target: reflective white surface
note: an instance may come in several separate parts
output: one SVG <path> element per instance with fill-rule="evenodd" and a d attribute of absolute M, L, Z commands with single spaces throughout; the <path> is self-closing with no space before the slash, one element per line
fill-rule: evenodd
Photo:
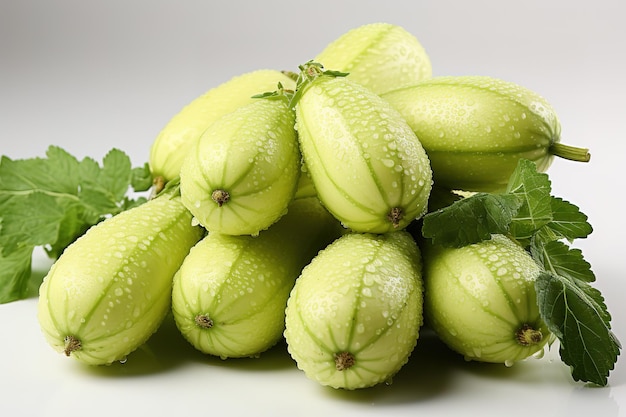
<path fill-rule="evenodd" d="M 169 118 L 195 97 L 232 76 L 258 68 L 296 69 L 342 33 L 362 24 L 378 21 L 400 24 L 419 38 L 432 59 L 434 75 L 486 74 L 519 83 L 540 93 L 554 106 L 562 122 L 564 143 L 591 148 L 592 160 L 587 165 L 557 160 L 549 171 L 554 193 L 578 205 L 588 215 L 595 232 L 586 240 L 576 243 L 592 266 L 613 317 L 613 330 L 622 341 L 626 341 L 626 292 L 623 239 L 626 230 L 623 212 L 623 160 L 626 156 L 626 108 L 624 2 L 605 0 L 583 3 L 562 0 L 514 2 L 480 1 L 283 1 L 248 2 L 160 1 L 20 1 L 0 4 L 0 154 L 16 159 L 43 155 L 50 144 L 59 145 L 79 157 L 90 156 L 100 160 L 112 146 L 126 151 L 137 165 L 146 162 L 151 143 Z M 43 340 L 36 318 L 36 298 L 0 305 L 0 416 L 123 415 L 169 416 L 178 415 L 345 416 L 485 415 L 490 416 L 626 416 L 626 365 L 621 358 L 606 388 L 593 388 L 573 381 L 554 349 L 541 360 L 532 359 L 509 367 L 466 362 L 424 334 L 406 367 L 389 384 L 354 392 L 337 391 L 317 385 L 296 368 L 282 343 L 257 359 L 222 360 L 201 355 L 183 340 L 169 320 L 145 346 L 128 357 L 127 363 L 89 369 L 52 351 Z M 35 274 L 42 277 L 51 264 L 38 251 L 34 264 Z"/>

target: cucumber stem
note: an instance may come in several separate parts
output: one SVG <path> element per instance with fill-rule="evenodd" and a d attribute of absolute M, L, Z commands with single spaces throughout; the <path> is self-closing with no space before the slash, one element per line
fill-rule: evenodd
<path fill-rule="evenodd" d="M 154 189 L 153 192 L 154 196 L 158 195 L 161 191 L 165 188 L 166 182 L 165 178 L 162 176 L 156 176 L 153 180 Z"/>
<path fill-rule="evenodd" d="M 81 348 L 81 341 L 75 337 L 70 335 L 69 335 L 64 338 L 64 351 L 65 355 L 69 357 L 71 353 Z"/>
<path fill-rule="evenodd" d="M 576 147 L 556 142 L 550 146 L 549 152 L 554 155 L 568 160 L 580 162 L 589 162 L 591 155 L 590 157 L 589 149 L 585 148 Z"/>

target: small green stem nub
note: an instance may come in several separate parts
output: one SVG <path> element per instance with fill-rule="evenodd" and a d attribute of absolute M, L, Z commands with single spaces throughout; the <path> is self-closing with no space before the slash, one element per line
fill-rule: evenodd
<path fill-rule="evenodd" d="M 541 331 L 535 329 L 528 324 L 524 324 L 516 333 L 516 339 L 519 344 L 523 346 L 531 346 L 536 344 L 540 342 L 543 338 Z"/>
<path fill-rule="evenodd" d="M 341 371 L 351 368 L 355 363 L 355 357 L 349 352 L 341 352 L 334 355 L 335 363 L 337 371 Z"/>
<path fill-rule="evenodd" d="M 580 162 L 589 162 L 591 156 L 590 155 L 589 149 L 576 147 L 556 142 L 550 146 L 549 152 L 554 155 L 568 160 Z"/>
<path fill-rule="evenodd" d="M 220 189 L 218 189 L 213 191 L 211 197 L 214 202 L 218 204 L 219 208 L 220 207 L 225 203 L 229 201 L 230 197 L 229 193 L 227 191 Z"/>
<path fill-rule="evenodd" d="M 69 335 L 64 338 L 64 351 L 65 355 L 69 357 L 71 353 L 81 348 L 81 344 L 80 340 L 73 336 Z"/>

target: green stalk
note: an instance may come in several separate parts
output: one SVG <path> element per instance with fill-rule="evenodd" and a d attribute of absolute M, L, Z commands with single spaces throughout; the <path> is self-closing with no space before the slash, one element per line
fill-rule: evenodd
<path fill-rule="evenodd" d="M 552 144 L 549 149 L 550 153 L 562 158 L 573 161 L 584 162 L 589 162 L 591 156 L 589 152 L 589 149 L 585 148 L 576 147 L 556 142 Z"/>

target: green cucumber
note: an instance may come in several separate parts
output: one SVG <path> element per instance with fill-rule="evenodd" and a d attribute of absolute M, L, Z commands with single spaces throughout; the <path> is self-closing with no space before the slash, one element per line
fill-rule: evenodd
<path fill-rule="evenodd" d="M 259 99 L 250 104 L 245 105 L 214 122 L 200 138 L 181 167 L 180 180 L 182 202 L 208 231 L 236 235 L 253 235 L 275 223 L 286 211 L 297 190 L 301 167 L 301 158 L 294 128 L 295 118 L 294 113 L 283 99 Z"/>
<path fill-rule="evenodd" d="M 382 233 L 400 230 L 425 213 L 432 182 L 432 173 L 428 158 L 416 135 L 398 112 L 376 94 L 346 77 L 334 77 L 322 74 L 302 84 L 297 91 L 296 118 L 300 149 L 308 172 L 321 201 L 346 227 L 358 232 Z"/>
<path fill-rule="evenodd" d="M 555 110 L 545 99 L 529 89 L 510 82 L 486 76 L 446 76 L 433 78 L 387 92 L 381 96 L 401 113 L 416 134 L 429 156 L 436 186 L 454 190 L 495 192 L 504 190 L 510 176 L 522 158 L 534 161 L 539 172 L 545 172 L 553 162 L 554 156 L 581 161 L 589 161 L 589 150 L 560 144 L 561 126 Z"/>
<path fill-rule="evenodd" d="M 425 285 L 424 310 L 427 322 L 446 345 L 469 360 L 510 365 L 534 354 L 540 354 L 550 337 L 550 333 L 540 316 L 535 288 L 535 281 L 540 269 L 530 255 L 519 245 L 503 235 L 494 235 L 491 240 L 458 248 L 446 248 L 428 245 L 424 247 L 424 281 Z"/>
<path fill-rule="evenodd" d="M 289 293 L 302 269 L 318 251 L 340 235 L 343 229 L 336 220 L 323 208 L 315 197 L 297 199 L 290 205 L 288 213 L 275 224 L 255 237 L 249 236 L 234 236 L 215 233 L 210 233 L 193 248 L 175 277 L 172 296 L 172 309 L 177 326 L 184 337 L 199 351 L 224 358 L 257 356 L 271 347 L 281 338 L 284 327 L 284 312 Z"/>
<path fill-rule="evenodd" d="M 38 319 L 47 342 L 56 350 L 89 365 L 104 365 L 123 360 L 154 333 L 170 309 L 172 279 L 192 246 L 202 237 L 203 229 L 192 225 L 192 216 L 176 197 L 161 195 L 141 205 L 107 219 L 91 228 L 67 248 L 53 265 L 39 289 Z"/>
<path fill-rule="evenodd" d="M 286 88 L 295 88 L 295 82 L 287 75 L 280 71 L 269 69 L 261 69 L 239 75 L 211 89 L 188 104 L 166 124 L 153 143 L 150 150 L 149 164 L 154 178 L 162 177 L 165 182 L 169 181 L 179 176 L 181 166 L 194 144 L 209 126 L 222 116 L 254 101 L 252 96 L 270 90 L 274 90 L 279 82 Z"/>
<path fill-rule="evenodd" d="M 401 26 L 387 23 L 371 23 L 354 28 L 345 33 L 325 47 L 314 59 L 330 70 L 340 71 L 349 73 L 349 78 L 353 81 L 363 85 L 375 93 L 380 94 L 399 87 L 413 84 L 424 79 L 430 78 L 432 74 L 432 68 L 430 59 L 423 47 L 416 37 Z"/>
<path fill-rule="evenodd" d="M 422 297 L 421 255 L 413 238 L 405 230 L 381 235 L 352 233 L 344 235 L 325 248 L 304 268 L 289 297 L 286 313 L 286 325 L 285 336 L 290 354 L 307 377 L 320 383 L 334 388 L 355 389 L 369 387 L 388 380 L 404 366 L 417 342 L 422 321 Z"/>

